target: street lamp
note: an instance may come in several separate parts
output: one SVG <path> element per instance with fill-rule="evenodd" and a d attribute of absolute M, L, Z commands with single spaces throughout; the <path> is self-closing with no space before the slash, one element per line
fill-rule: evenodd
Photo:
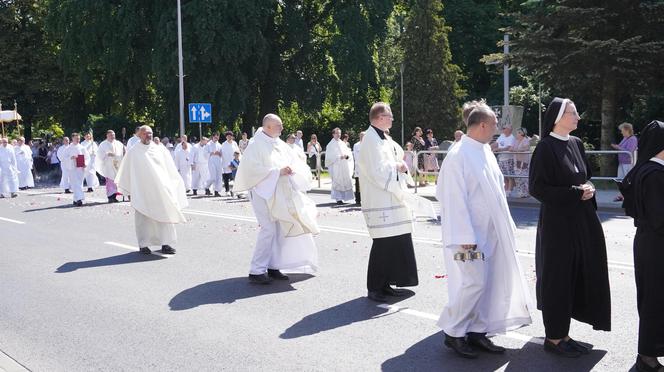
<path fill-rule="evenodd" d="M 403 81 L 404 63 L 402 62 L 400 66 L 400 87 L 401 113 L 401 144 L 403 147 L 404 143 L 404 100 L 403 85 Z"/>
<path fill-rule="evenodd" d="M 177 0 L 177 17 L 178 39 L 178 67 L 179 89 L 179 132 L 180 136 L 185 134 L 184 127 L 184 102 L 183 63 L 182 38 L 181 11 L 181 1 Z"/>

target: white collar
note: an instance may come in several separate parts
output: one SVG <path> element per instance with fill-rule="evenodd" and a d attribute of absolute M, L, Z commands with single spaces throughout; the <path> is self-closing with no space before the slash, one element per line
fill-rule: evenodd
<path fill-rule="evenodd" d="M 664 160 L 661 159 L 656 157 L 654 157 L 649 160 L 657 163 L 663 166 L 664 166 Z"/>
<path fill-rule="evenodd" d="M 568 141 L 570 137 L 569 135 L 565 136 L 560 135 L 552 131 L 551 133 L 550 131 L 550 136 L 551 136 L 557 139 L 564 141 Z"/>
<path fill-rule="evenodd" d="M 474 139 L 464 134 L 462 137 L 460 142 L 469 144 L 471 146 L 477 148 L 482 148 L 487 144 L 485 144 Z"/>

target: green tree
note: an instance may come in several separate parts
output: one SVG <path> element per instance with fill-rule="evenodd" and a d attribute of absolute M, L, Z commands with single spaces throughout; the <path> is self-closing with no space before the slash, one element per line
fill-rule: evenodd
<path fill-rule="evenodd" d="M 451 55 L 447 35 L 450 30 L 442 16 L 442 2 L 432 0 L 415 0 L 412 5 L 405 27 L 405 32 L 402 38 L 402 45 L 404 52 L 404 112 L 409 129 L 419 126 L 433 129 L 437 138 L 450 138 L 461 123 L 459 100 L 463 93 L 458 84 L 461 74 L 460 68 L 451 62 Z"/>
<path fill-rule="evenodd" d="M 588 108 L 584 117 L 590 119 L 601 118 L 601 134 L 599 144 L 602 149 L 609 149 L 616 138 L 618 121 L 627 116 L 627 107 L 635 95 L 651 91 L 661 91 L 662 81 L 661 57 L 664 53 L 664 25 L 661 21 L 664 17 L 664 5 L 661 1 L 615 0 L 604 1 L 594 0 L 531 0 L 525 3 L 522 13 L 515 15 L 517 22 L 510 30 L 515 36 L 513 48 L 515 62 L 530 74 L 536 76 L 557 96 L 566 96 L 575 99 Z M 611 158 L 603 157 L 601 162 L 602 172 L 608 174 L 611 170 Z"/>

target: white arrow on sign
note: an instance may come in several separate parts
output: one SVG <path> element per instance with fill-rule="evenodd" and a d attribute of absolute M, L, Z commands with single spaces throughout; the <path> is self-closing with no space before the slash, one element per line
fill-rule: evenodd
<path fill-rule="evenodd" d="M 196 108 L 194 107 L 191 108 L 192 116 L 192 121 L 196 121 Z"/>
<path fill-rule="evenodd" d="M 208 118 L 211 114 L 207 112 L 203 106 L 200 107 L 200 112 L 201 120 L 204 121 Z"/>

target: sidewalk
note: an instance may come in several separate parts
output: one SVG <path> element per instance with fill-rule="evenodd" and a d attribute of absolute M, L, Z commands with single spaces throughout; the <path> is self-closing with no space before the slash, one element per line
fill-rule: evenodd
<path fill-rule="evenodd" d="M 622 202 L 613 202 L 614 197 L 618 194 L 617 189 L 613 190 L 605 190 L 601 189 L 596 191 L 596 197 L 598 205 L 598 211 L 614 213 L 623 213 L 624 211 L 621 207 Z M 532 197 L 524 198 L 516 198 L 508 197 L 508 205 L 515 207 L 527 207 L 538 208 L 540 203 Z M 309 192 L 321 194 L 330 194 L 331 180 L 328 178 L 321 178 L 320 187 L 318 187 L 318 181 L 314 180 L 312 183 L 312 190 Z M 428 186 L 422 187 L 418 187 L 416 194 L 433 201 L 437 201 L 435 197 L 435 184 L 429 184 Z M 412 192 L 415 193 L 415 189 L 408 189 Z"/>

